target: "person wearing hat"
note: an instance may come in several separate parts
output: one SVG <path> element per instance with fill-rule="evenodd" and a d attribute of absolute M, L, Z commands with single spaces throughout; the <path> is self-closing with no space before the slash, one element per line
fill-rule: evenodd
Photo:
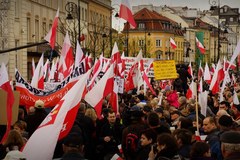
<path fill-rule="evenodd" d="M 226 131 L 228 132 L 224 132 L 220 137 L 221 145 L 221 149 L 224 160 L 239 160 L 240 158 L 240 132 L 238 131 Z"/>
<path fill-rule="evenodd" d="M 35 110 L 34 112 L 28 115 L 26 119 L 27 127 L 26 131 L 29 133 L 29 138 L 33 133 L 38 127 L 45 118 L 46 118 L 47 114 L 47 113 L 44 108 L 44 102 L 42 100 L 38 100 L 36 101 L 34 106 Z"/>
<path fill-rule="evenodd" d="M 83 137 L 81 137 L 78 133 L 74 133 L 74 132 L 67 135 L 67 136 L 63 141 L 63 145 L 62 145 L 64 153 L 64 154 L 61 159 L 62 160 L 85 160 L 84 156 L 83 155 L 83 147 L 84 149 L 83 141 Z"/>

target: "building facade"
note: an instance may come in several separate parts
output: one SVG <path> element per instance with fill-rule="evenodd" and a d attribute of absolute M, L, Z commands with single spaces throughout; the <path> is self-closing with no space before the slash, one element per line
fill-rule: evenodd
<path fill-rule="evenodd" d="M 91 50 L 91 46 L 89 44 L 91 40 L 89 33 L 92 33 L 90 28 L 92 21 L 93 11 L 98 14 L 99 19 L 104 19 L 103 24 L 110 28 L 111 28 L 111 0 L 20 0 L 0 0 L 0 50 L 3 51 L 9 49 L 36 43 L 43 42 L 46 35 L 51 27 L 58 8 L 59 8 L 59 21 L 55 50 L 56 50 L 55 57 L 60 53 L 66 31 L 68 29 L 66 25 L 67 23 L 76 24 L 75 31 L 70 38 L 71 41 L 77 37 L 79 37 L 78 28 L 80 25 L 80 32 L 85 36 L 85 40 L 81 42 L 81 47 Z M 50 48 L 47 43 L 36 46 L 4 53 L 0 54 L 0 62 L 4 62 L 7 66 L 10 78 L 14 78 L 15 72 L 15 68 L 17 68 L 25 79 L 31 80 L 32 58 L 37 63 L 43 51 L 45 60 L 50 57 Z M 76 12 L 80 11 L 80 22 L 75 21 L 78 19 L 75 12 L 75 17 L 73 16 L 74 20 L 70 22 L 66 20 L 68 14 L 66 7 L 68 2 L 72 2 L 76 4 L 77 8 L 72 8 L 72 11 Z M 103 33 L 103 29 L 98 32 Z M 72 44 L 76 44 L 73 41 Z"/>

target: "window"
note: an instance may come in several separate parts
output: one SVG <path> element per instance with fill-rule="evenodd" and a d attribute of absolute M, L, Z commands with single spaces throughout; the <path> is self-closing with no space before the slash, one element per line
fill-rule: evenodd
<path fill-rule="evenodd" d="M 144 40 L 139 40 L 138 42 L 139 46 L 143 46 L 144 44 Z"/>
<path fill-rule="evenodd" d="M 37 18 L 35 21 L 35 40 L 38 41 L 39 39 L 39 20 Z"/>
<path fill-rule="evenodd" d="M 156 41 L 156 47 L 161 47 L 162 46 L 161 41 L 162 40 L 158 39 Z"/>
<path fill-rule="evenodd" d="M 232 17 L 230 17 L 230 22 L 233 22 L 234 18 Z"/>
<path fill-rule="evenodd" d="M 141 29 L 145 29 L 145 24 L 143 23 L 139 23 L 138 28 Z"/>
<path fill-rule="evenodd" d="M 20 9 L 19 5 L 19 1 L 16 1 L 15 4 L 15 18 L 19 18 L 19 7 Z"/>
<path fill-rule="evenodd" d="M 42 25 L 42 35 L 46 35 L 47 31 L 46 24 L 46 22 L 43 22 Z"/>
<path fill-rule="evenodd" d="M 87 9 L 85 9 L 85 21 L 87 21 Z"/>
<path fill-rule="evenodd" d="M 31 33 L 31 24 L 30 19 L 31 18 L 27 17 L 27 42 L 30 42 L 31 37 L 30 39 Z"/>
<path fill-rule="evenodd" d="M 81 15 L 82 18 L 80 19 L 84 20 L 84 8 L 82 8 L 82 13 L 81 11 L 82 17 Z"/>

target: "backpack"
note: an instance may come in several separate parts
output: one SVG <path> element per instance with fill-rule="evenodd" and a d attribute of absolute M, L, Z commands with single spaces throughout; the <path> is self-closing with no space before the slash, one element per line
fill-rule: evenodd
<path fill-rule="evenodd" d="M 126 137 L 126 149 L 127 153 L 136 153 L 139 147 L 138 148 L 139 142 L 139 138 L 136 134 L 132 133 L 128 133 Z"/>

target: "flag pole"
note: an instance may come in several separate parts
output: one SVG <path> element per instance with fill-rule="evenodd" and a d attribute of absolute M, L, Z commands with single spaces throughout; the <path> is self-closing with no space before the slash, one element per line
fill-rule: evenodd
<path fill-rule="evenodd" d="M 196 91 L 196 102 L 195 106 L 196 114 L 196 122 L 197 132 L 197 136 L 199 136 L 199 120 L 198 107 L 198 92 Z M 196 84 L 196 88 L 197 90 L 198 85 L 198 81 Z"/>

